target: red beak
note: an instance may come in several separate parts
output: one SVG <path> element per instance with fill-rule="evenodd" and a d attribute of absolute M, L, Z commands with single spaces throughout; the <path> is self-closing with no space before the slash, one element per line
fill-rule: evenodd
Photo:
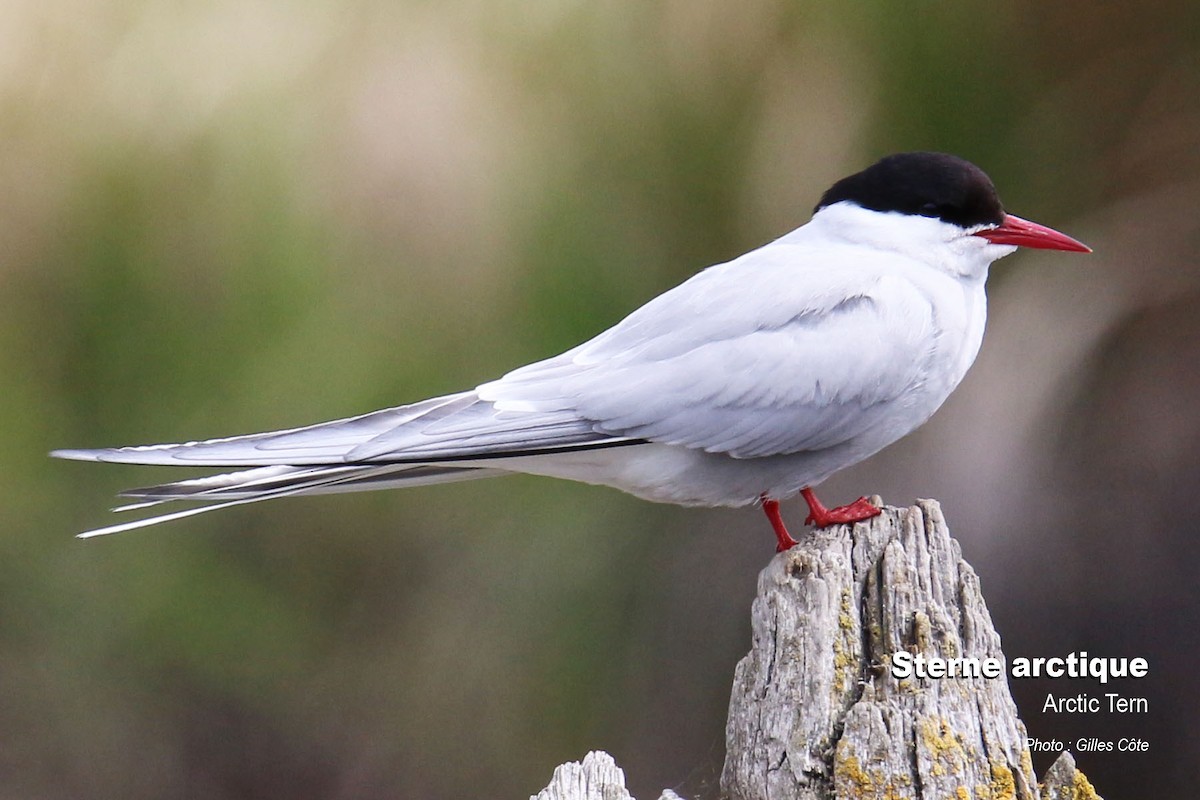
<path fill-rule="evenodd" d="M 993 243 L 1014 245 L 1038 249 L 1044 249 L 1092 253 L 1091 248 L 1074 239 L 1048 227 L 1008 214 L 998 227 L 982 230 L 974 234 Z"/>

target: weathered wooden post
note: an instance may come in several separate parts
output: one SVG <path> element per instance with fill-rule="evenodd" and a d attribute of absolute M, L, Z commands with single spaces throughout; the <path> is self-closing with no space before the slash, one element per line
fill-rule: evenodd
<path fill-rule="evenodd" d="M 1025 742 L 1026 734 L 1009 691 L 1003 653 L 972 568 L 963 560 L 936 501 L 922 501 L 907 509 L 888 507 L 881 516 L 854 526 L 840 526 L 806 535 L 799 545 L 773 559 L 761 573 L 752 613 L 752 648 L 735 670 L 726 737 L 727 755 L 721 781 L 723 794 L 732 800 L 827 800 L 831 798 L 1023 800 L 1083 800 L 1098 797 L 1067 753 L 1058 759 L 1039 788 Z M 537 800 L 628 799 L 620 769 L 604 754 L 590 754 L 582 765 L 574 765 L 568 794 L 549 786 Z M 968 677 L 897 677 L 891 666 L 920 656 L 945 660 Z M 599 777 L 589 783 L 589 769 Z"/>

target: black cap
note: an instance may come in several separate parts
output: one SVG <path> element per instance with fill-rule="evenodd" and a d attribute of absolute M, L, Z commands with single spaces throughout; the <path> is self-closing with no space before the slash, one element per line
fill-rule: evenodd
<path fill-rule="evenodd" d="M 991 180 L 982 170 L 969 162 L 952 155 L 932 152 L 913 152 L 889 156 L 860 172 L 838 181 L 823 195 L 814 212 L 840 201 L 849 201 L 863 208 L 883 212 L 896 212 L 935 218 L 966 228 L 987 224 L 1001 224 L 1006 214 Z"/>

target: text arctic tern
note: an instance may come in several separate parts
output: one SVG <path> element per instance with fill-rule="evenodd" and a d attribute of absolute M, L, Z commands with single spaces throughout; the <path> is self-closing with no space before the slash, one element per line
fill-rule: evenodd
<path fill-rule="evenodd" d="M 401 487 L 517 473 L 536 474 L 610 486 L 652 501 L 699 506 L 763 506 L 783 551 L 794 544 L 780 517 L 779 501 L 801 492 L 815 526 L 861 521 L 880 512 L 864 499 L 827 510 L 810 488 L 903 437 L 928 420 L 958 385 L 979 351 L 986 319 L 985 282 L 990 264 L 1022 247 L 1089 252 L 1085 245 L 1059 232 L 1005 213 L 991 181 L 983 171 L 958 157 L 935 153 L 896 154 L 834 184 L 821 198 L 809 223 L 754 251 L 707 269 L 651 301 L 602 334 L 560 355 L 528 365 L 469 391 L 303 428 L 187 443 L 54 452 L 60 458 L 135 464 L 240 467 L 239 471 L 124 492 L 140 501 L 116 510 L 128 511 L 175 500 L 202 501 L 204 505 L 89 531 L 83 537 L 120 532 L 239 504 L 280 497 Z"/>

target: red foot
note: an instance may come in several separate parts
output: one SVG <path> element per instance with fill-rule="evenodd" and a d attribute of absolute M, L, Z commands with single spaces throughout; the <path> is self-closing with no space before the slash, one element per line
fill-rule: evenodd
<path fill-rule="evenodd" d="M 792 538 L 783 521 L 780 512 L 779 502 L 775 500 L 770 500 L 764 494 L 761 499 L 763 508 L 774 530 L 778 543 L 776 552 L 783 552 L 796 545 L 797 541 Z"/>
<path fill-rule="evenodd" d="M 808 505 L 810 512 L 804 524 L 811 524 L 818 528 L 823 528 L 836 524 L 854 523 L 868 519 L 881 514 L 881 509 L 868 502 L 864 496 L 850 504 L 830 509 L 825 508 L 809 487 L 801 490 L 801 494 Z"/>

